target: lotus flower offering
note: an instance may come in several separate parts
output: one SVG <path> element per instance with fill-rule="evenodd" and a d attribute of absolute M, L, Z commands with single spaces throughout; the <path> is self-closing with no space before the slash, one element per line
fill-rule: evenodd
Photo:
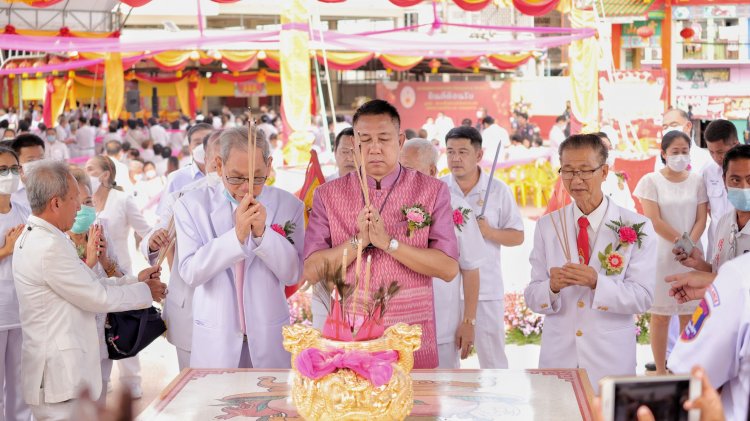
<path fill-rule="evenodd" d="M 328 315 L 322 332 L 310 327 L 301 325 L 286 326 L 283 331 L 284 346 L 292 355 L 292 365 L 295 375 L 292 380 L 292 398 L 299 414 L 309 420 L 402 420 L 410 413 L 413 405 L 412 381 L 409 374 L 413 367 L 413 354 L 421 345 L 421 326 L 398 323 L 385 330 L 383 320 L 390 301 L 400 290 L 397 281 L 381 284 L 370 294 L 371 256 L 366 260 L 364 277 L 360 277 L 362 248 L 360 244 L 355 266 L 354 284 L 346 283 L 347 251 L 344 251 L 341 268 L 332 268 L 330 264 L 325 265 L 314 293 L 327 307 Z"/>

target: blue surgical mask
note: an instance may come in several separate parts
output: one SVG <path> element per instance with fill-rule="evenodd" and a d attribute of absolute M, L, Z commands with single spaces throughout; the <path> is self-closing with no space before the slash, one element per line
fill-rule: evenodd
<path fill-rule="evenodd" d="M 728 199 L 735 209 L 745 212 L 750 212 L 750 189 L 746 189 L 738 188 L 728 187 Z"/>
<path fill-rule="evenodd" d="M 238 202 L 225 188 L 224 193 L 224 195 L 230 202 L 236 206 L 240 205 L 239 204 L 239 200 Z"/>
<path fill-rule="evenodd" d="M 82 234 L 88 231 L 90 227 L 96 219 L 96 209 L 90 206 L 82 205 L 80 209 L 76 214 L 75 221 L 71 229 L 72 232 L 76 234 Z"/>

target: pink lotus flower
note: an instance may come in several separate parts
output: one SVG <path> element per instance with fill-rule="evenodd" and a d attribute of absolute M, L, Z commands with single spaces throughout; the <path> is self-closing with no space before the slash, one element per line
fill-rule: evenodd
<path fill-rule="evenodd" d="M 460 209 L 456 209 L 453 213 L 453 221 L 455 225 L 457 225 L 462 226 L 464 223 L 464 219 L 463 214 Z"/>
<path fill-rule="evenodd" d="M 272 224 L 271 227 L 272 230 L 276 232 L 285 237 L 286 237 L 286 233 L 284 229 L 281 225 L 277 224 Z"/>
<path fill-rule="evenodd" d="M 414 211 L 411 211 L 406 214 L 408 221 L 413 222 L 417 224 L 420 224 L 424 222 L 424 216 L 422 213 Z"/>
<path fill-rule="evenodd" d="M 638 238 L 636 231 L 630 227 L 620 227 L 619 232 L 620 242 L 630 244 L 632 244 L 636 242 Z"/>

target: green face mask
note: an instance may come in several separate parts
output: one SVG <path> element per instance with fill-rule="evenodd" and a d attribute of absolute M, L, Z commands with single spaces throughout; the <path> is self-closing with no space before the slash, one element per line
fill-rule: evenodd
<path fill-rule="evenodd" d="M 75 221 L 71 229 L 72 232 L 76 234 L 82 234 L 88 231 L 88 230 L 95 220 L 96 218 L 96 209 L 90 206 L 82 205 L 80 210 L 76 213 Z"/>

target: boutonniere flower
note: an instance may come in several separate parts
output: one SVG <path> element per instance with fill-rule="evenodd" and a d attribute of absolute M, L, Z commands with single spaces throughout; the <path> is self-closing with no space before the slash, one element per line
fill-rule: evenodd
<path fill-rule="evenodd" d="M 604 268 L 607 276 L 616 275 L 623 272 L 625 259 L 623 255 L 616 250 L 613 250 L 613 244 L 609 243 L 603 252 L 599 252 L 598 257 L 602 267 Z"/>
<path fill-rule="evenodd" d="M 615 174 L 618 179 L 618 187 L 621 191 L 625 188 L 624 183 L 630 180 L 628 174 L 624 171 L 616 171 Z"/>
<path fill-rule="evenodd" d="M 296 228 L 296 223 L 290 222 L 292 221 L 288 221 L 282 226 L 279 224 L 272 224 L 271 227 L 272 230 L 283 236 L 292 244 L 295 244 L 291 236 L 294 232 Z"/>
<path fill-rule="evenodd" d="M 646 222 L 632 224 L 624 223 L 621 218 L 620 220 L 613 220 L 606 224 L 606 226 L 615 232 L 619 240 L 615 251 L 617 251 L 621 248 L 637 243 L 639 248 L 642 246 L 642 239 L 647 235 L 641 231 Z"/>
<path fill-rule="evenodd" d="M 416 230 L 424 228 L 432 224 L 431 216 L 424 208 L 421 204 L 416 204 L 411 206 L 404 206 L 401 211 L 405 215 L 408 222 L 407 237 L 411 237 Z"/>
<path fill-rule="evenodd" d="M 461 232 L 463 227 L 466 223 L 466 219 L 467 219 L 472 210 L 463 207 L 459 207 L 453 211 L 453 221 L 456 228 Z"/>

